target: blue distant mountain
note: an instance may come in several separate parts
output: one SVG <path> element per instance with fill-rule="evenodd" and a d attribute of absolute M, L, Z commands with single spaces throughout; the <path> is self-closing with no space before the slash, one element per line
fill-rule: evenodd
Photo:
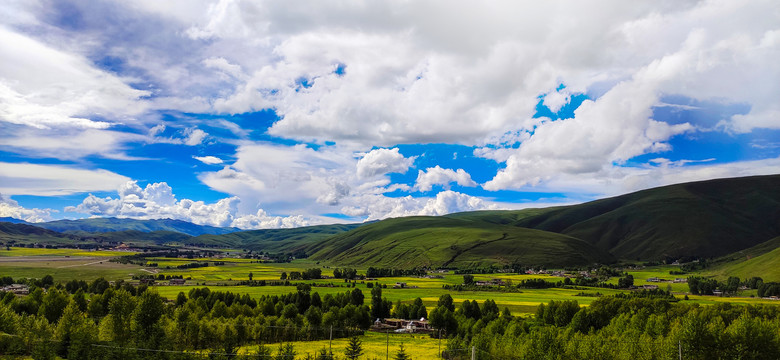
<path fill-rule="evenodd" d="M 4 222 L 18 224 L 29 224 L 29 223 L 23 220 L 18 219 L 11 217 L 0 217 L 0 222 Z"/>
<path fill-rule="evenodd" d="M 30 224 L 43 228 L 59 232 L 87 232 L 91 233 L 104 232 L 112 232 L 133 230 L 142 232 L 169 231 L 177 232 L 193 236 L 208 234 L 213 235 L 220 235 L 240 231 L 240 229 L 231 227 L 216 227 L 204 225 L 199 225 L 180 220 L 168 219 L 143 220 L 112 218 L 88 218 L 90 219 L 66 220 L 60 220 L 42 223 Z"/>

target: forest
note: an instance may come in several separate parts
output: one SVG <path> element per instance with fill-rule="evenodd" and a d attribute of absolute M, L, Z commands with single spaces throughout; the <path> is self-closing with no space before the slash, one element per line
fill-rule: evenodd
<path fill-rule="evenodd" d="M 121 282 L 110 283 L 102 278 L 91 282 L 73 281 L 55 286 L 52 278 L 31 281 L 30 295 L 18 296 L 8 291 L 0 295 L 0 354 L 30 356 L 35 359 L 52 359 L 56 356 L 69 359 L 198 359 L 206 358 L 341 359 L 350 354 L 333 354 L 322 348 L 317 355 L 304 354 L 286 342 L 354 337 L 370 328 L 374 319 L 388 317 L 417 318 L 429 315 L 420 298 L 411 303 L 393 304 L 382 296 L 382 287 L 373 287 L 368 297 L 356 288 L 339 293 L 321 296 L 306 285 L 300 285 L 296 292 L 259 298 L 202 288 L 179 293 L 175 300 L 167 301 L 152 289 Z M 673 359 L 681 355 L 686 359 L 780 359 L 780 307 L 769 305 L 740 305 L 725 303 L 709 306 L 687 303 L 662 290 L 650 290 L 600 297 L 584 308 L 575 301 L 553 301 L 538 306 L 535 316 L 512 316 L 508 309 L 500 310 L 493 300 L 455 303 L 449 294 L 442 295 L 430 315 L 430 322 L 447 340 L 443 358 L 470 359 L 472 348 L 477 359 Z M 408 354 L 395 354 L 408 359 Z"/>

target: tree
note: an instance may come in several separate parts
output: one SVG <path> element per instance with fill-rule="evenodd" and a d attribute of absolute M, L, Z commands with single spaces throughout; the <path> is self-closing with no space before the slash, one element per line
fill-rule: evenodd
<path fill-rule="evenodd" d="M 92 349 L 91 345 L 97 341 L 97 329 L 93 321 L 88 321 L 84 314 L 79 311 L 77 305 L 72 301 L 65 309 L 61 319 L 58 324 L 55 333 L 56 337 L 59 341 L 60 347 L 59 355 L 72 359 L 88 359 Z"/>
<path fill-rule="evenodd" d="M 474 282 L 474 276 L 470 274 L 467 274 L 463 276 L 464 284 L 467 285 L 472 285 Z"/>
<path fill-rule="evenodd" d="M 364 300 L 364 296 L 361 291 L 360 289 L 356 288 L 351 291 L 350 296 L 350 303 L 357 306 L 363 305 Z"/>
<path fill-rule="evenodd" d="M 349 341 L 347 346 L 345 350 L 345 355 L 347 359 L 354 360 L 358 359 L 363 353 L 362 344 L 361 340 L 357 336 L 353 336 Z"/>
<path fill-rule="evenodd" d="M 411 357 L 407 354 L 406 353 L 402 342 L 399 347 L 399 349 L 395 354 L 393 359 L 396 360 L 411 360 Z"/>
<path fill-rule="evenodd" d="M 438 301 L 437 308 L 443 306 L 450 310 L 448 311 L 454 312 L 455 310 L 453 299 L 450 294 L 443 294 L 445 295 L 441 295 Z"/>
<path fill-rule="evenodd" d="M 282 272 L 280 278 L 282 280 L 287 280 L 288 277 L 286 272 Z"/>
<path fill-rule="evenodd" d="M 249 282 L 250 281 L 254 280 L 253 279 L 253 273 L 250 271 L 248 275 Z"/>
<path fill-rule="evenodd" d="M 56 323 L 62 315 L 65 308 L 70 301 L 69 296 L 65 292 L 54 289 L 50 289 L 43 298 L 38 311 L 38 314 L 46 318 L 52 324 Z"/>
<path fill-rule="evenodd" d="M 164 312 L 164 301 L 158 293 L 151 291 L 146 291 L 139 296 L 138 303 L 132 315 L 131 328 L 139 346 L 148 348 L 157 349 L 163 340 L 163 335 L 162 328 L 159 321 Z"/>
<path fill-rule="evenodd" d="M 621 288 L 629 288 L 633 286 L 634 284 L 634 280 L 633 275 L 629 274 L 624 277 L 618 279 L 618 287 Z"/>
<path fill-rule="evenodd" d="M 131 317 L 135 307 L 135 300 L 130 293 L 124 290 L 118 290 L 111 299 L 108 306 L 109 310 L 108 315 L 103 321 L 101 327 L 106 334 L 106 338 L 117 343 L 122 346 L 128 342 L 131 338 Z"/>
<path fill-rule="evenodd" d="M 292 344 L 288 343 L 286 344 L 280 344 L 279 347 L 275 360 L 290 360 L 294 359 L 296 354 L 294 350 L 294 346 Z"/>

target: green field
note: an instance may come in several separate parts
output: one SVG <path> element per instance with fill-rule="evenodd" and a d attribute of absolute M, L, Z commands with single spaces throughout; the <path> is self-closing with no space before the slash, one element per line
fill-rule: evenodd
<path fill-rule="evenodd" d="M 47 249 L 13 248 L 9 251 L 0 251 L 0 276 L 40 278 L 48 274 L 54 275 L 57 281 L 63 282 L 75 279 L 90 281 L 98 277 L 104 277 L 110 280 L 129 279 L 134 275 L 146 274 L 182 276 L 189 281 L 183 286 L 167 286 L 164 280 L 155 287 L 160 294 L 173 300 L 179 292 L 187 292 L 197 286 L 207 286 L 216 291 L 229 291 L 256 297 L 296 292 L 296 286 L 239 286 L 236 282 L 247 280 L 251 271 L 254 280 L 278 281 L 282 272 L 302 271 L 309 268 L 321 268 L 324 276 L 333 276 L 333 268 L 325 267 L 312 260 L 297 260 L 290 263 L 259 263 L 254 260 L 229 258 L 191 259 L 167 258 L 149 258 L 147 262 L 156 263 L 157 267 L 144 267 L 108 262 L 109 257 L 129 254 L 125 252 L 105 251 L 86 251 L 74 249 Z M 383 291 L 383 296 L 394 302 L 398 301 L 409 303 L 420 296 L 429 311 L 433 310 L 440 295 L 449 293 L 457 304 L 465 300 L 475 300 L 481 303 L 488 299 L 494 300 L 500 308 L 508 307 L 513 314 L 533 314 L 539 304 L 555 300 L 576 300 L 581 305 L 586 306 L 596 299 L 595 294 L 607 295 L 627 291 L 592 287 L 574 288 L 526 289 L 514 292 L 492 291 L 455 291 L 442 289 L 443 285 L 457 285 L 463 283 L 463 276 L 448 273 L 439 278 L 399 277 L 383 277 L 373 281 L 387 286 Z M 655 284 L 665 291 L 670 285 L 673 292 L 681 296 L 689 291 L 686 283 L 670 283 L 676 277 L 687 277 L 687 275 L 669 275 L 669 271 L 680 269 L 670 265 L 650 267 L 629 271 L 635 277 L 635 285 Z M 338 293 L 353 289 L 343 279 L 296 280 L 291 282 L 312 284 L 312 291 L 321 295 Z M 544 279 L 553 283 L 563 279 L 549 275 L 498 274 L 473 275 L 476 281 L 499 279 L 516 283 L 530 279 Z M 690 301 L 703 304 L 711 304 L 719 302 L 764 303 L 768 301 L 747 297 L 755 292 L 744 292 L 745 297 L 689 296 Z M 179 265 L 187 264 L 193 262 L 210 262 L 209 266 L 189 269 L 174 269 Z M 362 280 L 355 285 L 368 297 L 371 290 Z M 407 283 L 405 289 L 392 288 L 398 282 Z M 647 282 L 652 276 L 669 282 Z M 616 283 L 618 278 L 612 278 L 609 282 Z M 216 267 L 213 262 L 225 262 Z"/>
<path fill-rule="evenodd" d="M 82 280 L 92 280 L 99 277 L 104 277 L 112 280 L 123 279 L 128 280 L 134 275 L 146 273 L 141 267 L 110 262 L 111 258 L 123 255 L 135 254 L 131 252 L 111 251 L 91 251 L 75 249 L 10 248 L 11 250 L 0 250 L 0 275 L 15 278 L 41 278 L 47 275 L 53 275 L 57 281 Z"/>
<path fill-rule="evenodd" d="M 116 251 L 93 251 L 77 249 L 55 249 L 35 248 L 13 247 L 9 250 L 0 250 L 0 257 L 36 256 L 66 256 L 77 257 L 117 257 L 119 256 L 136 254 L 136 252 Z"/>

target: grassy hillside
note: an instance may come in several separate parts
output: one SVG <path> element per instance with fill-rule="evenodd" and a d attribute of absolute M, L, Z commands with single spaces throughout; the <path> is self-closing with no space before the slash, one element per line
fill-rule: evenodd
<path fill-rule="evenodd" d="M 74 235 L 64 234 L 34 226 L 20 223 L 0 222 L 0 242 L 7 244 L 11 243 L 24 244 L 34 243 L 57 244 L 75 244 L 84 241 L 79 237 Z"/>
<path fill-rule="evenodd" d="M 202 235 L 186 240 L 185 243 L 193 245 L 215 245 L 225 247 L 237 247 L 251 250 L 275 253 L 304 251 L 309 254 L 309 249 L 315 244 L 333 235 L 345 232 L 361 226 L 363 224 L 336 224 L 330 225 L 311 226 L 291 229 L 271 229 L 244 231 L 221 235 Z"/>
<path fill-rule="evenodd" d="M 159 231 L 145 232 L 134 230 L 121 231 L 98 233 L 88 233 L 78 232 L 73 234 L 78 235 L 88 240 L 104 243 L 123 243 L 137 245 L 161 245 L 175 243 L 185 243 L 191 236 L 177 232 L 169 231 Z"/>
<path fill-rule="evenodd" d="M 59 232 L 90 232 L 88 233 L 123 231 L 132 230 L 144 232 L 161 231 L 172 231 L 194 236 L 205 234 L 225 234 L 241 230 L 236 228 L 225 228 L 202 225 L 198 225 L 185 221 L 170 219 L 142 220 L 112 218 L 92 218 L 88 219 L 68 220 L 60 220 L 43 223 L 37 223 L 34 225 Z"/>
<path fill-rule="evenodd" d="M 518 262 L 529 265 L 560 266 L 610 262 L 614 260 L 610 255 L 582 241 L 565 235 L 492 223 L 478 220 L 455 217 L 413 217 L 390 219 L 366 225 L 351 231 L 333 236 L 313 246 L 311 251 L 316 251 L 311 258 L 315 260 L 323 260 L 342 265 L 369 265 L 383 267 L 449 266 L 456 267 L 470 267 L 507 264 Z"/>
<path fill-rule="evenodd" d="M 730 276 L 736 276 L 744 279 L 755 276 L 759 276 L 766 281 L 780 281 L 780 236 L 766 242 L 745 250 L 734 253 L 718 260 L 719 264 L 715 265 L 712 269 L 706 272 L 710 275 L 724 279 Z"/>
<path fill-rule="evenodd" d="M 565 234 L 584 240 L 622 259 L 644 260 L 691 255 L 695 256 L 716 257 L 751 247 L 780 234 L 780 175 L 723 179 L 666 186 L 573 206 L 562 207 L 533 216 L 520 219 L 514 225 Z"/>

